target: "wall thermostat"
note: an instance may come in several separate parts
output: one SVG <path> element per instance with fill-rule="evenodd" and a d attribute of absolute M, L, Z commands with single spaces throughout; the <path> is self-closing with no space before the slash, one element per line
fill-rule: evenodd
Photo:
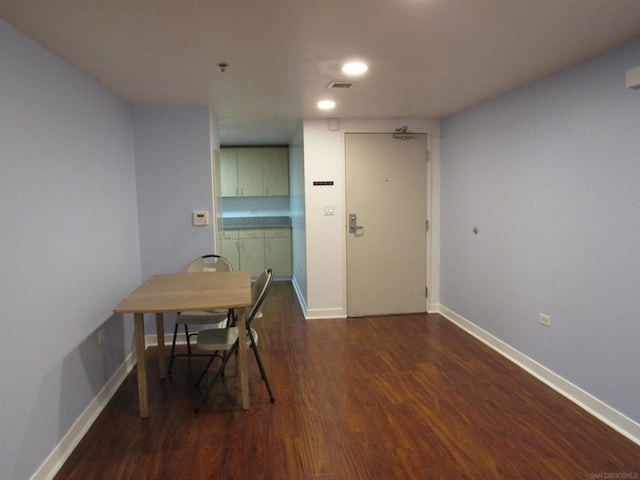
<path fill-rule="evenodd" d="M 207 226 L 209 223 L 209 212 L 207 211 L 194 211 L 193 214 L 193 225 L 196 226 Z"/>

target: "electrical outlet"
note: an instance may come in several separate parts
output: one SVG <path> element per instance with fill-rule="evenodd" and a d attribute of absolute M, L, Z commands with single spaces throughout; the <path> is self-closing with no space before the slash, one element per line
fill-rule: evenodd
<path fill-rule="evenodd" d="M 539 316 L 539 323 L 547 327 L 550 327 L 551 325 L 551 321 L 550 316 L 540 313 Z"/>
<path fill-rule="evenodd" d="M 98 344 L 102 344 L 105 342 L 106 338 L 106 333 L 105 329 L 101 329 L 98 333 L 97 336 Z"/>

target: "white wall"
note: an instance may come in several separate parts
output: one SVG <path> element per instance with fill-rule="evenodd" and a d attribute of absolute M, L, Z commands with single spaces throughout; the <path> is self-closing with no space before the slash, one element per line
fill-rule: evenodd
<path fill-rule="evenodd" d="M 640 328 L 638 298 L 640 287 L 640 91 L 625 90 L 625 71 L 640 64 L 640 39 L 617 50 L 574 67 L 552 77 L 449 118 L 443 122 L 442 165 L 441 304 L 633 420 L 640 421 L 640 363 L 638 359 Z M 549 329 L 538 324 L 538 313 L 550 314 L 552 324 Z"/>
<path fill-rule="evenodd" d="M 345 317 L 347 312 L 346 297 L 346 252 L 345 171 L 344 134 L 351 132 L 391 132 L 403 125 L 409 125 L 409 131 L 427 133 L 430 155 L 430 175 L 432 179 L 429 202 L 431 229 L 428 235 L 428 284 L 431 290 L 430 304 L 438 304 L 438 265 L 437 254 L 439 250 L 438 236 L 439 222 L 439 121 L 419 119 L 385 119 L 379 120 L 341 119 L 338 131 L 329 130 L 326 119 L 308 119 L 303 122 L 304 148 L 304 168 L 307 274 L 307 309 L 305 313 L 307 318 Z M 336 216 L 324 216 L 324 207 L 328 204 L 334 205 Z M 313 181 L 334 181 L 334 186 L 314 186 Z"/>
<path fill-rule="evenodd" d="M 143 281 L 153 274 L 183 272 L 196 257 L 214 252 L 214 234 L 211 147 L 210 114 L 207 108 L 138 107 L 133 109 L 135 141 L 136 176 L 140 222 L 140 243 Z M 194 210 L 208 210 L 211 223 L 207 226 L 192 226 L 192 215 Z M 174 325 L 174 315 L 166 314 L 165 319 L 165 331 L 172 332 Z M 155 317 L 149 316 L 146 327 L 149 332 L 155 332 Z"/>
<path fill-rule="evenodd" d="M 346 312 L 343 291 L 343 269 L 344 257 L 343 248 L 342 216 L 344 191 L 343 172 L 340 163 L 341 156 L 340 145 L 341 132 L 328 131 L 326 120 L 304 120 L 303 128 L 305 212 L 307 269 L 307 310 L 304 316 L 325 318 L 344 316 Z M 333 204 L 338 215 L 333 216 L 323 216 L 323 208 L 325 204 Z M 334 186 L 313 186 L 313 181 L 334 181 Z"/>
<path fill-rule="evenodd" d="M 293 284 L 303 308 L 306 312 L 307 285 L 306 242 L 305 199 L 304 166 L 303 133 L 302 122 L 290 141 L 289 150 L 290 200 L 290 214 L 292 221 L 292 250 L 293 272 Z"/>
<path fill-rule="evenodd" d="M 3 332 L 0 350 L 0 426 L 0 479 L 29 479 L 133 349 L 132 324 L 112 315 L 114 305 L 141 282 L 133 134 L 128 108 L 108 92 L 0 20 L 0 226 L 0 300 Z M 97 343 L 97 332 L 104 329 L 107 339 L 102 345 Z"/>

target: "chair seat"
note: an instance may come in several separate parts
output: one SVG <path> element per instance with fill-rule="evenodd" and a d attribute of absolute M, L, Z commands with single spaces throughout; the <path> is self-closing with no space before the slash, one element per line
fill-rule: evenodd
<path fill-rule="evenodd" d="M 198 348 L 205 351 L 212 351 L 227 350 L 231 348 L 238 338 L 238 327 L 229 327 L 231 328 L 213 329 L 209 329 L 198 332 L 197 341 Z M 258 342 L 258 334 L 255 329 L 251 328 L 251 333 L 257 345 Z M 247 335 L 246 341 L 250 347 L 250 340 Z"/>
<path fill-rule="evenodd" d="M 228 315 L 228 310 L 219 310 L 217 311 L 196 311 L 179 313 L 176 318 L 176 324 L 199 325 L 215 323 L 220 323 L 227 319 Z"/>

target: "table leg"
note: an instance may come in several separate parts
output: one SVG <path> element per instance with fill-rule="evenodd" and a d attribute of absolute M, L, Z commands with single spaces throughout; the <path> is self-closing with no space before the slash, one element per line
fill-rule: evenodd
<path fill-rule="evenodd" d="M 136 346 L 137 371 L 138 383 L 139 405 L 141 418 L 146 418 L 149 416 L 148 409 L 147 382 L 145 356 L 145 343 L 144 320 L 144 315 L 141 313 L 134 313 L 134 322 Z"/>
<path fill-rule="evenodd" d="M 164 321 L 163 314 L 164 313 L 160 312 L 156 314 L 156 328 L 157 334 L 158 356 L 159 375 L 161 379 L 167 378 L 167 371 L 165 349 L 164 326 Z"/>
<path fill-rule="evenodd" d="M 240 373 L 242 400 L 242 407 L 244 410 L 248 410 L 250 405 L 249 392 L 248 364 L 247 359 L 246 325 L 246 308 L 239 308 L 238 310 L 237 326 L 240 333 L 239 350 Z"/>

